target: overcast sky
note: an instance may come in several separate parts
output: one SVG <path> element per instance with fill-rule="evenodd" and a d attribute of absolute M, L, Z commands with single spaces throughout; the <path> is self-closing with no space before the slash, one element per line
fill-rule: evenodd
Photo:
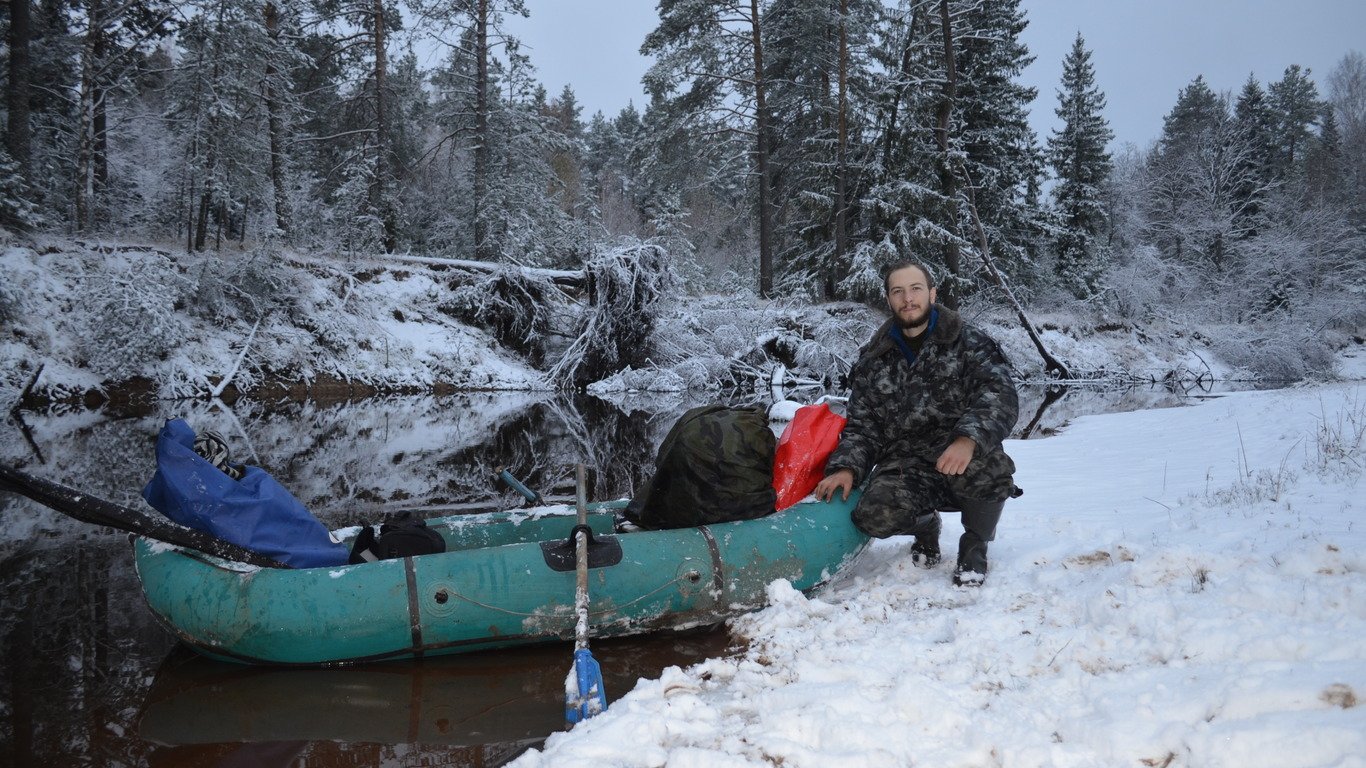
<path fill-rule="evenodd" d="M 1029 24 L 1022 39 L 1037 59 L 1021 78 L 1039 90 L 1031 121 L 1042 142 L 1055 126 L 1054 109 L 1063 60 L 1079 30 L 1092 52 L 1098 83 L 1108 97 L 1107 115 L 1119 145 L 1128 141 L 1144 147 L 1156 138 L 1179 90 L 1201 73 L 1214 90 L 1237 92 L 1251 73 L 1263 84 L 1279 78 L 1289 64 L 1308 67 L 1326 96 L 1325 76 L 1349 50 L 1366 53 L 1366 0 L 1023 0 Z M 532 18 L 517 21 L 510 27 L 530 50 L 531 59 L 552 97 L 569 83 L 584 108 L 585 121 L 598 109 L 612 117 L 631 100 L 640 108 L 644 103 L 640 80 L 649 62 L 639 54 L 640 41 L 658 24 L 654 0 L 526 0 Z"/>

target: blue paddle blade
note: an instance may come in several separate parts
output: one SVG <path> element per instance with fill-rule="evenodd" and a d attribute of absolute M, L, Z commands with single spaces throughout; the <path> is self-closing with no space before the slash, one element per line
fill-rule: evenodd
<path fill-rule="evenodd" d="M 571 725 L 587 719 L 605 710 L 607 705 L 603 680 L 599 664 L 593 657 L 589 648 L 577 649 L 574 654 L 574 667 L 566 686 L 566 721 Z"/>

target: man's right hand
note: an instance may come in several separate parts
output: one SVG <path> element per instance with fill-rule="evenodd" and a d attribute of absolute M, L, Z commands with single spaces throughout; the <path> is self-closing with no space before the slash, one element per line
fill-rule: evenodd
<path fill-rule="evenodd" d="M 847 469 L 840 469 L 822 479 L 817 485 L 814 491 L 816 498 L 822 501 L 831 501 L 835 492 L 837 488 L 842 490 L 841 500 L 847 500 L 854 483 L 854 473 Z"/>

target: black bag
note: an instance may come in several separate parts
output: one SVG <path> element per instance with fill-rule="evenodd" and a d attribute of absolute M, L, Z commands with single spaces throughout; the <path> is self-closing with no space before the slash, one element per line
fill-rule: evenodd
<path fill-rule="evenodd" d="M 353 545 L 349 562 L 354 564 L 385 559 L 394 559 L 446 552 L 446 544 L 440 534 L 427 526 L 425 521 L 408 513 L 402 513 L 393 520 L 380 525 L 378 538 L 370 524 L 364 523 Z"/>
<path fill-rule="evenodd" d="M 768 425 L 766 410 L 759 408 L 737 408 L 713 405 L 690 409 L 674 424 L 658 451 L 655 474 L 641 486 L 624 514 L 630 521 L 644 528 L 679 528 L 761 517 L 775 512 L 776 493 L 772 484 L 776 439 Z"/>

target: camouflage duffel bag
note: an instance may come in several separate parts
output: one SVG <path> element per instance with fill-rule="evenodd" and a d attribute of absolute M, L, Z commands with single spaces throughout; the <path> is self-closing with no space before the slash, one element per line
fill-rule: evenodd
<path fill-rule="evenodd" d="M 690 409 L 674 424 L 658 451 L 655 474 L 642 485 L 625 512 L 628 519 L 645 528 L 678 528 L 761 517 L 774 512 L 776 494 L 772 484 L 776 439 L 768 425 L 766 412 L 761 408 L 739 408 L 711 405 Z"/>

